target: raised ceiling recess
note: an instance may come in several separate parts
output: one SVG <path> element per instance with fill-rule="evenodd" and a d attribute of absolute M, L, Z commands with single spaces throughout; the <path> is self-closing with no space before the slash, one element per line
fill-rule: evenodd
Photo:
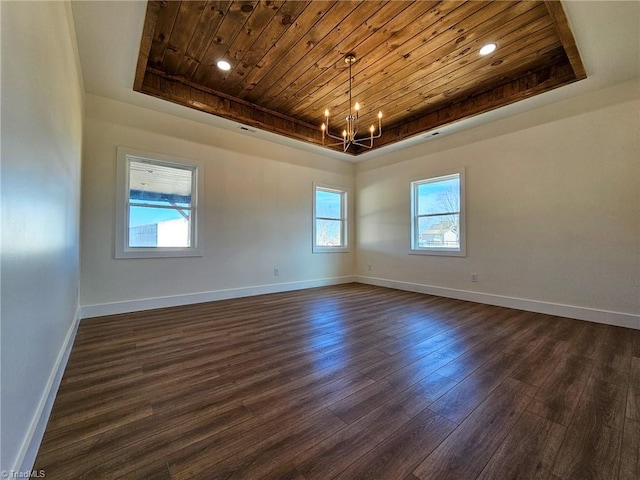
<path fill-rule="evenodd" d="M 353 101 L 359 101 L 363 126 L 376 122 L 376 113 L 383 111 L 383 131 L 374 148 L 388 145 L 585 78 L 585 71 L 562 7 L 559 1 L 293 1 L 152 1 L 148 3 L 134 85 L 134 90 L 247 125 L 322 146 L 322 125 L 326 108 L 337 118 L 348 113 L 348 71 L 343 58 L 352 51 L 358 57 L 353 66 Z M 479 49 L 492 42 L 498 47 L 490 54 L 480 56 Z M 227 71 L 216 66 L 219 61 L 227 61 L 230 67 Z M 356 155 L 367 149 L 355 148 L 347 152 Z"/>

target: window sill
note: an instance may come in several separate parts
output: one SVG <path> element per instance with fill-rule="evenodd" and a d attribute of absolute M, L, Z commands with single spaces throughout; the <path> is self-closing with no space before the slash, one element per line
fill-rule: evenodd
<path fill-rule="evenodd" d="M 134 249 L 130 249 L 115 252 L 115 258 L 118 259 L 154 258 L 173 258 L 196 257 L 203 257 L 203 252 L 199 249 L 164 248 L 139 248 Z"/>
<path fill-rule="evenodd" d="M 432 249 L 434 250 L 411 250 L 407 253 L 410 255 L 438 256 L 461 257 L 466 257 L 466 251 L 454 251 L 442 249 L 442 250 Z"/>
<path fill-rule="evenodd" d="M 312 251 L 312 253 L 321 253 L 319 254 L 326 253 L 349 253 L 349 250 L 350 251 L 348 247 L 314 247 Z"/>

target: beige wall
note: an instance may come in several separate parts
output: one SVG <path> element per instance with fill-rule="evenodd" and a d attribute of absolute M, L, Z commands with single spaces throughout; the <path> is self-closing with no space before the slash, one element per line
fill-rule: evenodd
<path fill-rule="evenodd" d="M 310 286 L 356 278 L 360 281 L 630 326 L 638 325 L 640 270 L 640 141 L 638 137 L 638 85 L 636 81 L 599 91 L 353 165 L 134 106 L 88 94 L 84 160 L 82 243 L 82 314 L 88 316 Z M 205 161 L 205 256 L 200 258 L 115 260 L 113 256 L 115 153 L 118 145 Z M 409 182 L 456 167 L 466 167 L 467 195 L 467 256 L 462 258 L 409 255 Z M 358 241 L 349 254 L 311 254 L 311 196 L 313 181 L 350 187 L 357 207 L 350 237 Z M 470 273 L 478 274 L 478 283 L 470 283 Z M 280 277 L 274 277 L 273 269 L 280 269 Z"/>
<path fill-rule="evenodd" d="M 2 129 L 1 199 L 2 203 L 1 280 L 1 436 L 0 469 L 23 471 L 31 467 L 60 378 L 61 368 L 78 319 L 80 170 L 82 142 L 82 90 L 69 5 L 62 2 L 0 2 L 2 40 L 2 79 L 1 83 Z"/>
<path fill-rule="evenodd" d="M 87 95 L 83 176 L 82 247 L 82 294 L 83 314 L 90 315 L 122 310 L 145 308 L 167 304 L 175 304 L 218 298 L 233 290 L 232 296 L 340 281 L 354 273 L 355 247 L 349 253 L 311 254 L 311 226 L 313 182 L 348 187 L 353 192 L 354 168 L 351 164 L 260 140 L 97 96 Z M 122 146 L 202 161 L 205 169 L 204 257 L 152 259 L 115 259 L 113 242 L 116 146 Z M 280 276 L 274 276 L 274 268 L 279 268 Z"/>
<path fill-rule="evenodd" d="M 431 291 L 462 298 L 472 298 L 500 304 L 509 299 L 530 300 L 540 305 L 552 304 L 639 315 L 640 311 L 640 161 L 638 80 L 480 127 L 359 165 L 357 176 L 358 240 L 357 274 L 365 281 L 383 284 L 404 282 L 403 288 Z M 463 258 L 409 255 L 409 182 L 457 167 L 466 167 L 467 257 Z M 478 273 L 478 283 L 470 283 L 470 273 Z M 637 317 L 626 317 L 631 322 L 638 323 Z"/>

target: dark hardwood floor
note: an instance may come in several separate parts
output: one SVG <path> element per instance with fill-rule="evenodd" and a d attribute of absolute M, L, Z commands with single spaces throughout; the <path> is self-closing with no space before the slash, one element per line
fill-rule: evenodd
<path fill-rule="evenodd" d="M 82 320 L 34 469 L 45 470 L 47 479 L 204 479 L 381 480 L 640 479 L 640 331 L 358 284 L 337 286 Z"/>

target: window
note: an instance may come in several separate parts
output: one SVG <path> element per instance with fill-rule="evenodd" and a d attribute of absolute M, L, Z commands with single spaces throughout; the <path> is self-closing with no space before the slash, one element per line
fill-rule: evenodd
<path fill-rule="evenodd" d="M 198 221 L 201 212 L 199 206 L 202 201 L 202 167 L 196 163 L 167 156 L 118 147 L 117 180 L 117 208 L 115 257 L 120 258 L 178 257 L 201 255 L 201 243 L 198 237 Z"/>
<path fill-rule="evenodd" d="M 442 175 L 412 182 L 411 186 L 412 212 L 411 253 L 438 255 L 465 256 L 465 226 L 464 203 L 464 168 Z"/>
<path fill-rule="evenodd" d="M 313 252 L 317 253 L 332 252 L 348 252 L 347 233 L 347 191 L 344 189 L 326 186 L 314 185 L 314 196 L 313 207 L 314 211 L 313 234 Z"/>

